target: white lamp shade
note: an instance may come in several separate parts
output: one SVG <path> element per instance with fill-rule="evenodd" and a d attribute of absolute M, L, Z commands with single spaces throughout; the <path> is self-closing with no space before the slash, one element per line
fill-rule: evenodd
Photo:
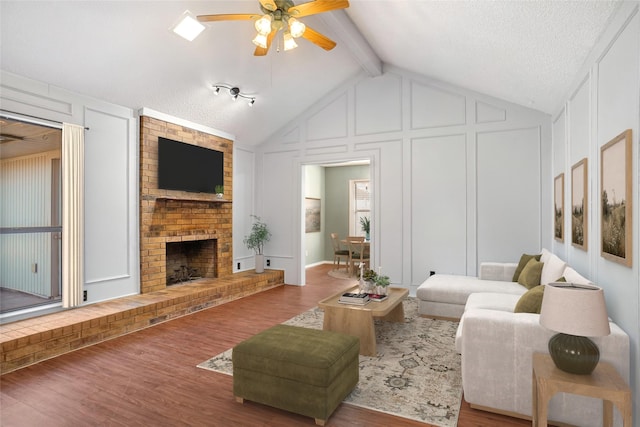
<path fill-rule="evenodd" d="M 298 46 L 297 44 L 289 32 L 288 31 L 284 33 L 284 50 L 286 51 L 291 50 L 297 47 Z"/>
<path fill-rule="evenodd" d="M 550 283 L 545 286 L 539 322 L 542 326 L 553 331 L 570 335 L 586 337 L 593 337 L 610 335 L 610 330 L 603 289 L 592 285 L 580 285 L 568 283 Z"/>
<path fill-rule="evenodd" d="M 266 35 L 270 33 L 271 29 L 272 19 L 270 15 L 265 15 L 260 18 L 261 19 L 256 20 L 254 25 L 256 30 L 259 34 Z"/>
<path fill-rule="evenodd" d="M 262 48 L 267 48 L 267 36 L 262 34 L 257 34 L 255 38 L 252 41 L 254 44 Z"/>
<path fill-rule="evenodd" d="M 302 36 L 306 29 L 306 25 L 303 23 L 294 18 L 289 18 L 288 25 L 289 23 L 289 30 L 291 34 L 292 37 L 297 38 L 301 36 Z"/>

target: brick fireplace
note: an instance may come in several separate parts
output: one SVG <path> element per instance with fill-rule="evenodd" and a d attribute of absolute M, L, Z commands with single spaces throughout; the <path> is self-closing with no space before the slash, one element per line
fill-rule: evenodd
<path fill-rule="evenodd" d="M 227 139 L 183 126 L 143 115 L 140 119 L 140 242 L 141 293 L 147 293 L 164 289 L 184 275 L 211 278 L 224 277 L 233 274 L 232 233 L 232 166 L 233 142 Z M 224 152 L 224 200 L 216 199 L 216 195 L 158 189 L 158 136 Z"/>

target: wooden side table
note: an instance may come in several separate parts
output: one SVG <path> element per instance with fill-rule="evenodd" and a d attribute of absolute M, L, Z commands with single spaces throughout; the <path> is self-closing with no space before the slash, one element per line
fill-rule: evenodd
<path fill-rule="evenodd" d="M 557 368 L 548 354 L 534 353 L 533 357 L 532 382 L 532 427 L 547 427 L 548 403 L 555 393 L 563 392 L 603 399 L 603 427 L 609 427 L 613 426 L 613 404 L 617 407 L 623 417 L 624 427 L 632 427 L 632 396 L 630 388 L 611 364 L 601 361 L 591 375 L 579 375 L 567 373 Z"/>

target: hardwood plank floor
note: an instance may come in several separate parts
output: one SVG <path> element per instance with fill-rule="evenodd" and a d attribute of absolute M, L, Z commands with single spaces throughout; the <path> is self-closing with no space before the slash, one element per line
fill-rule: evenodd
<path fill-rule="evenodd" d="M 61 426 L 279 426 L 315 425 L 312 419 L 250 402 L 241 405 L 233 400 L 232 377 L 195 368 L 197 364 L 233 346 L 260 331 L 284 321 L 316 305 L 318 300 L 351 286 L 352 282 L 333 278 L 326 274 L 332 265 L 322 265 L 307 270 L 307 287 L 284 286 L 205 310 L 51 359 L 0 377 L 0 425 L 4 427 Z M 414 426 L 425 427 L 425 424 L 351 406 L 345 404 L 340 406 L 328 421 L 327 426 Z M 466 427 L 527 426 L 530 422 L 471 409 L 463 400 L 458 426 Z"/>

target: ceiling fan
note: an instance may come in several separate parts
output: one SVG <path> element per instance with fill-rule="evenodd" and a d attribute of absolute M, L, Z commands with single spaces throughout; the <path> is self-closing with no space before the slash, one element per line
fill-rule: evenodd
<path fill-rule="evenodd" d="M 349 0 L 314 0 L 295 6 L 292 0 L 259 0 L 262 15 L 254 14 L 229 14 L 203 15 L 197 16 L 198 21 L 205 22 L 232 20 L 253 20 L 258 34 L 252 41 L 257 46 L 254 53 L 255 56 L 262 56 L 266 55 L 274 38 L 279 31 L 283 30 L 283 43 L 285 51 L 297 47 L 294 38 L 302 37 L 328 51 L 335 47 L 336 43 L 332 40 L 302 23 L 299 18 L 333 10 L 341 9 L 349 7 Z"/>

